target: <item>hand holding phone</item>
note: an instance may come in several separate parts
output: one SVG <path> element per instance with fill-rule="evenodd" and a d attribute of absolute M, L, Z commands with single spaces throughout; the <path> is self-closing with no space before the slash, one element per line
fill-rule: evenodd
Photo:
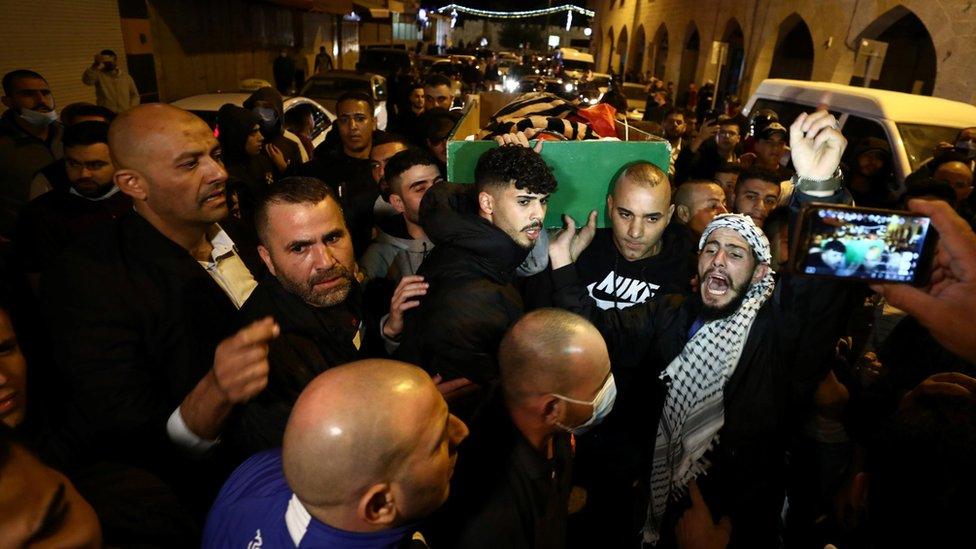
<path fill-rule="evenodd" d="M 872 289 L 881 293 L 890 304 L 907 312 L 928 329 L 938 342 L 957 355 L 976 364 L 976 318 L 976 233 L 946 202 L 915 199 L 909 202 L 909 207 L 912 211 L 929 216 L 941 235 L 937 248 L 930 284 L 927 288 L 916 288 L 901 284 L 872 285 Z"/>
<path fill-rule="evenodd" d="M 798 237 L 794 242 L 791 256 L 794 273 L 802 275 L 858 280 L 876 283 L 904 283 L 920 286 L 927 284 L 938 237 L 929 217 L 909 212 L 819 204 L 813 204 L 805 210 L 801 219 Z"/>

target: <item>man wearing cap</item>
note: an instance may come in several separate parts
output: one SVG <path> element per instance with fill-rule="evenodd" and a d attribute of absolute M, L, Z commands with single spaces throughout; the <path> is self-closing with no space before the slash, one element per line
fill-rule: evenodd
<path fill-rule="evenodd" d="M 648 424 L 648 447 L 642 461 L 650 463 L 650 502 L 643 530 L 644 542 L 688 542 L 682 537 L 690 532 L 743 547 L 771 547 L 778 538 L 785 479 L 787 435 L 796 412 L 810 403 L 841 326 L 843 304 L 832 281 L 782 279 L 777 289 L 770 266 L 769 242 L 750 217 L 736 214 L 717 215 L 701 235 L 697 268 L 700 290 L 693 297 L 668 296 L 623 310 L 599 310 L 576 282 L 569 249 L 575 227 L 571 225 L 551 242 L 550 256 L 555 286 L 554 302 L 591 319 L 604 336 L 611 351 L 625 345 L 641 350 L 647 367 L 658 373 L 656 383 L 644 389 L 662 413 Z M 794 161 L 798 169 L 791 207 L 797 210 L 805 201 L 850 202 L 837 171 L 846 141 L 837 129 L 836 120 L 825 110 L 808 115 L 801 114 L 791 128 Z"/>
<path fill-rule="evenodd" d="M 784 126 L 779 121 L 772 121 L 763 127 L 756 130 L 754 149 L 755 159 L 752 165 L 763 169 L 774 171 L 779 175 L 781 180 L 789 180 L 794 172 L 783 165 L 784 157 L 788 151 L 789 134 Z"/>

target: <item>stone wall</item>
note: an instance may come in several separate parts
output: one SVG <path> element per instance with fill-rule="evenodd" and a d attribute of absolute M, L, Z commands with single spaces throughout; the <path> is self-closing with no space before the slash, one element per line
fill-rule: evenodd
<path fill-rule="evenodd" d="M 778 43 L 800 21 L 808 27 L 813 46 L 813 62 L 810 80 L 850 83 L 858 43 L 861 38 L 876 38 L 904 15 L 914 13 L 927 30 L 934 47 L 936 68 L 933 95 L 972 103 L 976 101 L 976 61 L 969 52 L 976 37 L 976 5 L 968 0 L 823 0 L 594 0 L 587 5 L 598 13 L 593 23 L 598 66 L 603 72 L 611 65 L 618 73 L 620 67 L 643 71 L 662 65 L 665 80 L 700 83 L 720 75 L 711 53 L 713 42 L 726 40 L 736 27 L 741 28 L 744 59 L 738 94 L 745 98 L 770 74 Z M 696 30 L 699 36 L 700 46 L 697 62 L 687 53 L 682 64 L 683 45 Z M 657 58 L 659 48 L 655 38 L 662 35 L 665 28 L 669 42 L 667 52 Z M 694 68 L 692 76 L 688 74 L 691 64 Z"/>

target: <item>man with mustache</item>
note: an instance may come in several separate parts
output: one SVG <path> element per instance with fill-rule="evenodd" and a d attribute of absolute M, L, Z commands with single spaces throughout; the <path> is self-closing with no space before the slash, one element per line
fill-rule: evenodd
<path fill-rule="evenodd" d="M 240 313 L 246 322 L 273 315 L 281 327 L 281 334 L 270 346 L 268 387 L 242 407 L 222 436 L 223 449 L 241 460 L 256 452 L 281 445 L 289 413 L 299 394 L 317 375 L 331 368 L 361 358 L 385 355 L 381 332 L 387 338 L 397 338 L 402 328 L 402 312 L 416 305 L 415 298 L 427 291 L 422 277 L 404 276 L 388 304 L 388 315 L 381 317 L 366 305 L 358 267 L 353 253 L 351 236 L 338 200 L 329 186 L 313 177 L 288 177 L 271 186 L 256 208 L 255 222 L 259 240 L 258 252 L 271 275 L 264 277 Z"/>
<path fill-rule="evenodd" d="M 406 327 L 398 356 L 448 380 L 464 378 L 484 387 L 498 378 L 497 349 L 504 332 L 524 313 L 523 301 L 514 284 L 516 273 L 530 255 L 542 232 L 549 194 L 556 190 L 557 181 L 537 150 L 515 145 L 495 148 L 484 153 L 476 164 L 474 185 L 433 184 L 420 203 L 420 224 L 435 246 L 418 271 L 430 285 L 429 292 L 416 309 L 407 315 Z M 478 398 L 473 396 L 469 403 L 474 405 Z"/>
<path fill-rule="evenodd" d="M 10 238 L 18 215 L 30 196 L 31 182 L 36 173 L 62 156 L 61 138 L 64 128 L 57 120 L 54 97 L 47 81 L 39 74 L 30 70 L 21 69 L 6 73 L 2 80 L 3 93 L 2 104 L 8 108 L 0 117 L 0 241 Z"/>
<path fill-rule="evenodd" d="M 15 249 L 23 271 L 34 277 L 51 265 L 57 254 L 84 235 L 101 229 L 132 208 L 131 199 L 116 186 L 113 179 L 115 169 L 108 146 L 108 123 L 91 121 L 79 123 L 66 129 L 64 138 L 65 162 L 62 169 L 69 186 L 51 190 L 31 201 L 21 214 L 18 223 Z"/>
<path fill-rule="evenodd" d="M 638 458 L 650 468 L 650 499 L 643 541 L 673 543 L 677 524 L 678 546 L 687 546 L 684 534 L 695 533 L 729 542 L 728 524 L 731 520 L 731 545 L 737 547 L 772 547 L 778 544 L 779 517 L 784 494 L 787 438 L 796 413 L 812 403 L 813 392 L 825 375 L 841 328 L 845 302 L 833 281 L 782 279 L 778 289 L 771 274 L 769 242 L 750 217 L 737 214 L 716 215 L 699 240 L 698 266 L 699 290 L 693 297 L 670 295 L 619 311 L 597 309 L 577 282 L 570 249 L 574 230 L 568 230 L 554 239 L 550 249 L 557 304 L 590 317 L 603 334 L 610 349 L 629 348 L 644 356 L 643 362 L 656 379 L 642 390 L 656 402 L 647 435 L 660 417 L 652 452 Z M 834 118 L 824 110 L 809 115 L 801 114 L 791 128 L 796 189 L 791 204 L 797 210 L 805 201 L 850 202 L 837 169 L 846 142 Z M 709 510 L 683 513 L 691 505 Z M 730 517 L 717 523 L 711 517 Z M 707 516 L 701 523 L 688 523 Z"/>
<path fill-rule="evenodd" d="M 58 373 L 53 378 L 64 384 L 65 409 L 38 451 L 51 464 L 70 465 L 75 472 L 91 465 L 107 478 L 88 485 L 113 492 L 91 497 L 102 520 L 107 544 L 124 545 L 140 540 L 168 540 L 174 545 L 195 545 L 195 531 L 214 489 L 205 461 L 187 459 L 186 453 L 204 454 L 213 446 L 236 406 L 256 396 L 267 383 L 267 344 L 279 331 L 273 319 L 265 318 L 238 331 L 238 312 L 257 284 L 252 274 L 260 270 L 260 259 L 246 247 L 238 248 L 231 237 L 225 185 L 227 179 L 219 145 L 207 123 L 190 113 L 161 103 L 137 106 L 112 121 L 108 138 L 113 164 L 115 185 L 133 201 L 132 209 L 107 227 L 66 250 L 42 276 L 40 294 L 50 329 Z M 111 514 L 143 508 L 148 500 L 159 509 L 141 516 L 159 518 L 148 524 Z M 125 491 L 145 486 L 150 482 L 153 496 Z M 137 469 L 139 482 L 124 481 Z"/>

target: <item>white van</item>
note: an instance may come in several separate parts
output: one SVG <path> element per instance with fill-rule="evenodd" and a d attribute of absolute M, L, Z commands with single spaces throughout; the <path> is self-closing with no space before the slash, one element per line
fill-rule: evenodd
<path fill-rule="evenodd" d="M 900 183 L 932 155 L 933 148 L 941 141 L 952 143 L 961 128 L 976 127 L 976 106 L 965 103 L 932 97 L 831 83 L 776 79 L 769 79 L 762 82 L 742 111 L 747 115 L 761 109 L 771 109 L 777 113 L 782 124 L 788 128 L 799 114 L 824 106 L 839 119 L 842 131 L 849 143 L 844 160 L 851 163 L 850 154 L 860 140 L 867 137 L 876 137 L 886 140 L 891 148 L 895 173 Z"/>
<path fill-rule="evenodd" d="M 588 70 L 593 70 L 595 66 L 595 61 L 593 55 L 587 52 L 582 52 L 573 48 L 564 47 L 559 49 L 557 56 L 562 58 L 563 71 L 565 76 L 575 79 L 579 79 Z"/>

